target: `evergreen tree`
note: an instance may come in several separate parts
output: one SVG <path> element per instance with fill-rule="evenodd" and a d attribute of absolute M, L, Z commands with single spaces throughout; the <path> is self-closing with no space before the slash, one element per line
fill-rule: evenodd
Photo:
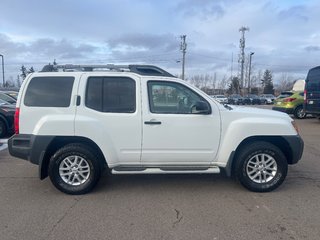
<path fill-rule="evenodd" d="M 240 81 L 238 77 L 234 77 L 231 79 L 231 83 L 229 85 L 227 92 L 230 94 L 235 93 L 239 94 L 240 92 Z"/>
<path fill-rule="evenodd" d="M 266 69 L 263 75 L 263 78 L 261 79 L 261 83 L 263 87 L 263 93 L 266 94 L 274 94 L 274 90 L 273 79 L 272 72 L 270 70 Z"/>
<path fill-rule="evenodd" d="M 36 71 L 34 70 L 33 66 L 29 69 L 28 73 L 32 73 Z"/>
<path fill-rule="evenodd" d="M 23 64 L 20 69 L 21 73 L 20 75 L 22 78 L 23 81 L 26 77 L 28 73 L 28 72 L 25 66 Z"/>

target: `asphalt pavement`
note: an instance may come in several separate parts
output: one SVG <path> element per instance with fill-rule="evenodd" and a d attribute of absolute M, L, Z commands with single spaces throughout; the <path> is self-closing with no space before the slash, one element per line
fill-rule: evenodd
<path fill-rule="evenodd" d="M 302 160 L 297 164 L 289 167 L 288 175 L 282 186 L 270 193 L 254 193 L 247 190 L 234 180 L 220 175 L 153 175 L 109 176 L 105 173 L 98 185 L 92 193 L 80 196 L 73 196 L 64 194 L 55 189 L 48 178 L 43 181 L 38 180 L 38 167 L 26 161 L 11 157 L 6 148 L 0 151 L 0 240 L 15 239 L 33 240 L 42 239 L 186 239 L 208 239 L 212 240 L 229 239 L 293 239 L 320 239 L 320 168 L 319 164 L 320 148 L 320 122 L 315 117 L 302 120 L 296 120 L 305 143 L 305 150 Z"/>

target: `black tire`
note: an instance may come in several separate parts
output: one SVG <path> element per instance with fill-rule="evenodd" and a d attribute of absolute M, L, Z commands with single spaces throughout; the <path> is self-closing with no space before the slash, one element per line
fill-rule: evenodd
<path fill-rule="evenodd" d="M 4 121 L 2 120 L 0 120 L 0 138 L 2 138 L 6 136 L 7 134 L 7 127 Z"/>
<path fill-rule="evenodd" d="M 51 181 L 56 188 L 65 193 L 75 195 L 84 194 L 90 192 L 94 187 L 97 183 L 100 177 L 102 170 L 102 166 L 100 158 L 96 156 L 95 151 L 91 148 L 83 144 L 77 143 L 73 143 L 65 146 L 61 148 L 51 157 L 49 165 L 49 171 L 48 171 Z M 71 165 L 68 170 L 61 170 L 65 163 L 71 161 L 79 161 L 80 163 L 74 163 L 75 170 Z M 76 183 L 67 183 L 65 177 L 60 174 L 61 172 L 65 175 L 69 175 L 70 181 L 73 174 L 72 182 L 77 178 L 79 181 Z M 88 174 L 87 179 L 85 178 L 81 179 L 85 182 L 80 183 L 81 175 L 79 169 L 86 169 L 84 175 Z M 85 166 L 79 166 L 81 165 L 81 159 L 85 159 L 82 162 Z M 73 185 L 78 183 L 80 185 Z"/>
<path fill-rule="evenodd" d="M 306 117 L 306 113 L 304 111 L 303 106 L 299 105 L 301 106 L 299 106 L 295 109 L 294 114 L 295 118 L 300 119 L 304 119 Z"/>
<path fill-rule="evenodd" d="M 248 189 L 255 192 L 268 192 L 273 190 L 280 186 L 283 182 L 286 177 L 287 173 L 288 166 L 287 159 L 279 148 L 274 145 L 267 142 L 260 141 L 248 144 L 243 147 L 237 155 L 236 161 L 235 174 L 242 185 Z M 261 163 L 254 163 L 252 162 L 257 161 L 257 156 Z M 262 161 L 262 158 L 266 159 L 267 156 L 268 161 Z M 260 180 L 254 179 L 254 176 L 256 179 L 259 175 Z M 271 163 L 272 163 L 272 166 L 266 167 Z M 266 179 L 266 173 L 268 175 L 268 179 Z M 253 167 L 252 163 L 257 164 Z M 272 172 L 269 168 L 273 168 Z M 264 182 L 262 178 L 265 178 L 265 180 Z"/>

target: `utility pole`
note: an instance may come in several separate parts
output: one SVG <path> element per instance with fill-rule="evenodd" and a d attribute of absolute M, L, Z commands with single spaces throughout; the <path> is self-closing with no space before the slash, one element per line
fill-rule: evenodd
<path fill-rule="evenodd" d="M 182 78 L 184 81 L 185 77 L 185 56 L 187 47 L 186 40 L 186 35 L 182 35 L 180 36 L 181 38 L 180 50 L 181 50 L 183 55 L 182 60 Z"/>
<path fill-rule="evenodd" d="M 250 94 L 251 90 L 251 77 L 250 79 L 251 75 L 251 67 L 252 59 L 252 55 L 254 55 L 254 52 L 250 52 L 249 59 L 249 69 L 248 84 L 248 94 Z"/>
<path fill-rule="evenodd" d="M 5 83 L 4 70 L 4 57 L 1 53 L 0 55 L 2 58 L 2 68 L 3 82 L 3 89 L 5 87 Z"/>
<path fill-rule="evenodd" d="M 247 27 L 241 27 L 239 30 L 240 33 L 241 31 L 240 46 L 239 62 L 240 66 L 240 84 L 241 88 L 243 88 L 244 82 L 244 71 L 245 53 L 244 51 L 245 47 L 245 31 L 249 31 L 249 28 Z"/>
<path fill-rule="evenodd" d="M 233 75 L 233 53 L 232 51 L 231 62 L 231 74 L 230 78 L 232 81 Z"/>

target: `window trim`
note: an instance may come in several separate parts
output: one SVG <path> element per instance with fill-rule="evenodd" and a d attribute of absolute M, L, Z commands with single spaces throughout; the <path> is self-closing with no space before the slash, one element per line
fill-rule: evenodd
<path fill-rule="evenodd" d="M 126 76 L 88 76 L 87 81 L 86 79 L 85 94 L 84 105 L 85 107 L 94 111 L 102 113 L 121 114 L 132 114 L 136 113 L 137 109 L 137 81 L 134 79 L 130 77 Z M 103 111 L 103 99 L 104 87 L 104 83 L 105 79 L 127 79 L 133 81 L 134 85 L 134 106 L 133 111 L 127 112 L 123 112 L 107 111 Z M 88 91 L 88 87 L 90 78 L 102 78 L 102 85 L 101 92 L 102 90 L 101 108 L 100 110 L 94 109 L 88 106 L 87 107 Z"/>
<path fill-rule="evenodd" d="M 154 114 L 162 114 L 181 115 L 210 115 L 212 114 L 212 110 L 211 105 L 207 100 L 195 91 L 187 86 L 181 83 L 177 82 L 166 81 L 158 80 L 148 80 L 147 82 L 148 100 L 149 107 L 149 111 Z M 163 83 L 176 84 L 182 86 L 186 88 L 192 92 L 200 98 L 201 100 L 202 101 L 207 103 L 209 107 L 209 113 L 172 113 L 166 112 L 160 113 L 152 111 L 151 106 L 152 90 L 151 88 L 153 83 Z"/>

